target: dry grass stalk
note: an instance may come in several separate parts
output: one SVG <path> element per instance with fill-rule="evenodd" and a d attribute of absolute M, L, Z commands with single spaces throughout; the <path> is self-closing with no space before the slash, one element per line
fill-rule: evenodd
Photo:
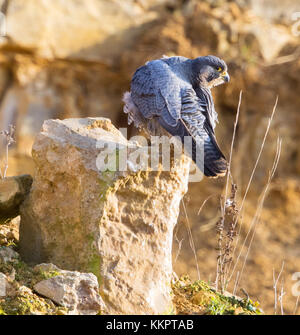
<path fill-rule="evenodd" d="M 252 234 L 245 258 L 243 262 L 241 271 L 237 273 L 234 285 L 234 292 L 236 292 L 243 273 L 250 249 L 252 244 L 256 229 L 257 223 L 259 222 L 264 202 L 276 170 L 279 161 L 281 149 L 281 140 L 277 140 L 277 149 L 272 168 L 266 185 L 259 199 L 257 210 L 249 229 L 238 256 L 234 264 L 233 270 L 231 270 L 236 249 L 238 245 L 238 241 L 241 231 L 242 221 L 239 227 L 238 235 L 236 232 L 236 228 L 239 220 L 243 215 L 243 209 L 255 172 L 261 157 L 270 128 L 276 109 L 278 101 L 277 96 L 262 142 L 256 161 L 253 168 L 240 206 L 238 207 L 236 203 L 236 186 L 232 180 L 231 169 L 233 147 L 236 134 L 242 95 L 241 91 L 239 99 L 231 146 L 228 170 L 224 197 L 221 201 L 221 215 L 217 223 L 218 247 L 216 285 L 216 289 L 225 290 L 233 275 L 236 269 L 244 247 L 251 232 Z M 227 196 L 229 185 L 229 178 L 231 178 L 231 194 L 229 200 Z M 239 235 L 233 248 L 234 237 Z"/>
<path fill-rule="evenodd" d="M 4 131 L 0 131 L 0 136 L 3 138 L 4 142 L 4 146 L 5 148 L 3 168 L 1 167 L 2 163 L 1 165 L 2 162 L 0 162 L 0 178 L 5 178 L 7 173 L 8 167 L 8 154 L 9 146 L 14 143 L 15 143 L 14 135 L 15 133 L 15 127 L 11 125 L 10 125 L 8 130 Z"/>
<path fill-rule="evenodd" d="M 300 297 L 298 294 L 296 301 L 294 310 L 293 314 L 296 315 L 298 307 L 299 301 L 299 297 Z"/>
<path fill-rule="evenodd" d="M 259 223 L 265 199 L 268 193 L 273 178 L 277 169 L 280 157 L 281 151 L 282 140 L 278 138 L 277 143 L 277 148 L 272 168 L 269 174 L 267 183 L 263 190 L 262 194 L 259 198 L 257 209 L 252 221 L 250 227 L 244 240 L 238 256 L 232 273 L 228 280 L 231 279 L 241 256 L 243 250 L 249 237 L 252 231 L 252 234 L 242 266 L 237 284 L 238 285 L 241 279 L 248 257 L 253 241 L 256 231 L 258 222 Z"/>
<path fill-rule="evenodd" d="M 243 214 L 244 205 L 252 182 L 256 169 L 260 160 L 271 125 L 276 109 L 278 102 L 278 96 L 277 96 L 271 115 L 268 121 L 268 123 L 262 142 L 256 161 L 253 168 L 247 185 L 246 190 L 242 199 L 241 204 L 238 210 L 239 213 L 236 218 L 235 227 L 237 224 L 239 219 Z M 242 245 L 241 249 L 237 258 L 234 264 L 234 266 L 232 260 L 236 258 L 235 257 L 236 250 L 239 244 L 238 244 L 242 226 L 242 219 L 238 231 L 235 245 L 233 249 L 232 256 L 230 263 L 228 267 L 228 273 L 231 273 L 229 277 L 225 280 L 228 284 L 231 280 L 233 275 L 236 269 L 244 247 L 250 232 L 249 230 L 248 233 Z M 263 205 L 266 194 L 270 185 L 265 188 L 259 204 Z M 260 213 L 262 209 L 263 208 L 257 209 L 253 222 L 257 222 L 258 218 L 260 217 Z M 278 156 L 278 145 L 274 163 L 277 161 L 275 169 L 276 170 L 280 154 Z M 244 265 L 243 267 L 236 285 L 238 285 L 242 276 Z M 255 232 L 254 230 L 251 240 L 250 244 L 252 243 Z M 245 260 L 247 259 L 249 252 L 249 247 L 248 250 Z M 270 183 L 275 171 L 272 175 L 271 179 L 269 177 L 269 183 Z M 272 172 L 274 168 L 274 164 L 273 163 Z M 280 151 L 281 149 L 281 141 L 280 143 Z M 233 268 L 231 272 L 232 265 L 233 265 Z M 251 231 L 252 223 L 250 229 Z"/>
<path fill-rule="evenodd" d="M 223 212 L 216 225 L 218 237 L 218 248 L 217 267 L 216 290 L 220 289 L 222 293 L 226 290 L 228 282 L 226 280 L 228 273 L 228 266 L 232 260 L 232 252 L 233 248 L 232 246 L 236 233 L 235 229 L 236 225 L 235 223 L 239 212 L 237 207 L 236 200 L 237 186 L 232 183 L 231 186 L 231 195 L 227 200 L 225 204 L 225 211 Z"/>
<path fill-rule="evenodd" d="M 281 288 L 281 292 L 279 296 L 278 297 L 277 288 L 278 282 L 280 278 L 284 268 L 284 262 L 283 260 L 281 269 L 276 279 L 275 276 L 275 271 L 273 268 L 273 280 L 274 298 L 274 312 L 275 316 L 277 314 L 277 310 L 278 302 L 280 302 L 281 312 L 282 316 L 283 314 L 283 297 L 285 293 L 283 289 L 283 283 L 282 281 Z"/>
<path fill-rule="evenodd" d="M 183 238 L 180 240 L 179 241 L 177 234 L 178 230 L 177 226 L 178 227 L 177 225 L 175 228 L 175 235 L 174 233 L 175 240 L 178 244 L 178 250 L 177 250 L 175 258 L 174 263 L 176 263 L 180 254 L 182 248 L 182 244 L 184 239 Z"/>
<path fill-rule="evenodd" d="M 183 199 L 182 202 L 185 214 L 187 226 L 187 228 L 189 239 L 190 246 L 193 253 L 196 265 L 197 270 L 198 280 L 200 280 L 200 272 L 198 263 L 198 259 L 196 250 L 194 242 L 193 237 L 190 226 L 190 224 L 186 208 L 184 201 Z"/>
<path fill-rule="evenodd" d="M 225 245 L 225 249 L 223 251 L 223 237 L 225 221 L 226 211 L 230 212 L 230 207 L 232 213 L 236 211 L 236 204 L 235 200 L 236 194 L 236 186 L 232 182 L 231 198 L 232 199 L 227 199 L 228 190 L 229 186 L 229 177 L 231 177 L 231 169 L 233 149 L 239 117 L 242 98 L 242 91 L 240 91 L 239 99 L 233 133 L 230 152 L 228 168 L 225 190 L 224 202 L 223 206 L 221 200 L 221 216 L 218 221 L 216 225 L 218 237 L 218 244 L 217 251 L 218 249 L 217 266 L 216 279 L 215 283 L 217 291 L 219 289 L 219 285 L 221 285 L 221 291 L 224 291 L 226 285 L 225 274 L 228 270 L 228 261 L 230 265 L 231 259 L 229 256 L 229 252 L 232 253 L 231 246 L 234 236 L 235 226 L 231 223 L 234 221 L 231 221 L 230 227 L 227 233 L 227 241 Z M 227 204 L 228 200 L 230 201 L 234 208 Z"/>
<path fill-rule="evenodd" d="M 256 161 L 253 168 L 247 185 L 246 190 L 242 199 L 241 204 L 239 208 L 239 211 L 242 216 L 244 206 L 252 181 L 262 154 L 265 144 L 267 136 L 269 132 L 278 103 L 278 97 L 277 95 L 276 99 L 271 115 L 268 121 L 268 123 L 262 142 Z M 237 240 L 234 248 L 233 253 L 232 259 L 234 259 L 235 252 L 238 245 L 240 234 L 241 234 L 242 222 L 241 222 L 237 236 Z M 228 283 L 231 279 L 237 264 L 237 262 L 236 262 L 232 271 L 232 274 L 228 280 Z M 232 263 L 230 264 L 230 268 L 231 270 Z M 237 219 L 239 218 L 238 216 Z"/>

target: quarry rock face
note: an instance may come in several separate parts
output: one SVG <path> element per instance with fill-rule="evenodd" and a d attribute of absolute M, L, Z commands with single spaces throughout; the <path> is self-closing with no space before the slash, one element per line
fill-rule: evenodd
<path fill-rule="evenodd" d="M 102 48 L 101 43 L 113 35 L 118 34 L 124 30 L 153 18 L 150 12 L 145 11 L 149 8 L 150 1 L 143 1 L 147 5 L 144 7 L 131 1 L 116 0 L 112 1 L 98 0 L 90 0 L 87 2 L 83 0 L 71 1 L 51 0 L 53 1 L 42 1 L 28 0 L 25 2 L 21 0 L 12 0 L 7 7 L 6 14 L 8 19 L 7 34 L 14 43 L 25 49 L 35 49 L 42 56 L 49 58 L 66 58 L 92 60 L 102 60 L 102 55 L 106 48 Z M 26 22 L 31 22 L 30 26 Z"/>
<path fill-rule="evenodd" d="M 109 1 L 103 0 L 91 0 L 63 1 L 59 0 L 43 1 L 29 0 L 25 1 L 15 0 L 6 1 L 2 0 L 0 4 L 0 10 L 3 14 L 3 20 L 0 19 L 0 50 L 17 50 L 8 53 L 0 60 L 0 94 L 1 98 L 0 119 L 0 130 L 6 130 L 10 124 L 16 124 L 17 133 L 19 137 L 17 142 L 18 152 L 29 156 L 34 137 L 38 132 L 44 120 L 54 118 L 82 117 L 92 115 L 108 117 L 115 123 L 120 117 L 117 111 L 120 104 L 120 96 L 124 86 L 124 78 L 114 70 L 116 58 L 120 63 L 120 55 L 130 43 L 133 34 L 128 32 L 156 19 L 159 12 L 153 8 L 161 5 L 170 0 L 146 0 L 141 2 L 118 0 Z M 112 91 L 110 87 L 112 83 L 116 86 Z M 112 102 L 116 107 L 111 108 Z M 116 100 L 115 94 L 119 96 Z"/>
<path fill-rule="evenodd" d="M 171 312 L 170 282 L 172 271 L 172 261 L 171 257 L 173 228 L 177 221 L 180 202 L 187 189 L 190 160 L 182 155 L 171 163 L 171 171 L 154 171 L 149 168 L 143 171 L 133 158 L 137 149 L 146 152 L 135 142 L 127 141 L 108 119 L 100 118 L 84 118 L 86 119 L 46 120 L 33 146 L 33 156 L 36 166 L 36 174 L 31 191 L 21 208 L 20 238 L 20 252 L 23 259 L 30 263 L 50 262 L 63 269 L 94 273 L 98 278 L 101 293 L 106 307 L 103 313 L 110 314 L 158 314 Z M 118 148 L 111 151 L 111 157 L 121 157 L 126 150 L 127 154 L 124 171 L 115 171 L 112 167 L 99 170 L 99 159 L 102 153 L 103 144 L 108 145 L 118 144 Z"/>
<path fill-rule="evenodd" d="M 117 125 L 126 124 L 125 116 L 122 112 L 122 94 L 129 89 L 132 73 L 147 61 L 167 55 L 180 55 L 191 58 L 212 53 L 232 62 L 228 71 L 235 80 L 222 89 L 215 90 L 215 101 L 220 121 L 219 138 L 231 138 L 231 128 L 237 105 L 240 89 L 248 93 L 243 96 L 243 102 L 246 128 L 251 128 L 248 134 L 259 133 L 246 140 L 253 142 L 249 151 L 242 150 L 246 164 L 236 163 L 236 171 L 241 167 L 251 173 L 250 159 L 255 159 L 260 143 L 260 135 L 265 129 L 265 118 L 269 116 L 269 106 L 273 106 L 277 93 L 280 97 L 278 120 L 274 137 L 275 143 L 277 131 L 290 143 L 282 153 L 283 161 L 287 162 L 294 157 L 298 161 L 292 166 L 288 163 L 279 165 L 279 172 L 285 173 L 289 169 L 293 173 L 299 173 L 299 147 L 293 139 L 298 136 L 299 112 L 298 91 L 288 89 L 299 84 L 299 63 L 297 57 L 298 37 L 292 32 L 298 27 L 296 18 L 292 19 L 292 13 L 297 14 L 298 0 L 290 0 L 282 6 L 280 0 L 251 0 L 252 10 L 245 2 L 219 1 L 220 9 L 210 1 L 145 0 L 141 1 L 121 0 L 60 1 L 11 0 L 0 2 L 0 8 L 6 19 L 6 34 L 0 38 L 1 55 L 0 70 L 0 95 L 2 99 L 0 110 L 0 130 L 6 130 L 10 124 L 16 124 L 17 152 L 29 158 L 34 138 L 45 119 L 96 116 L 108 117 Z M 19 163 L 14 169 L 11 163 L 9 169 L 11 176 L 25 172 Z M 267 150 L 273 158 L 277 148 L 266 143 Z M 252 110 L 257 111 L 257 120 L 251 116 Z M 277 64 L 277 71 L 272 71 L 271 64 Z M 26 172 L 31 173 L 32 165 L 30 161 L 30 168 Z M 230 108 L 230 117 L 225 113 Z M 286 85 L 277 85 L 282 81 Z"/>

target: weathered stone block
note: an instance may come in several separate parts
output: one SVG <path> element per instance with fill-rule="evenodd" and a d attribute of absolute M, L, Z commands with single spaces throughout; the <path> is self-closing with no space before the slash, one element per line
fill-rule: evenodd
<path fill-rule="evenodd" d="M 20 250 L 22 258 L 31 263 L 50 262 L 64 269 L 93 273 L 98 277 L 101 293 L 106 305 L 105 313 L 134 314 L 152 314 L 169 312 L 171 307 L 170 282 L 172 271 L 172 242 L 173 228 L 177 221 L 180 201 L 187 190 L 190 160 L 183 155 L 172 163 L 171 171 L 140 171 L 136 163 L 130 159 L 130 154 L 138 148 L 137 144 L 126 140 L 107 118 L 87 118 L 85 119 L 51 120 L 45 121 L 41 133 L 37 136 L 33 149 L 33 156 L 36 166 L 36 174 L 30 195 L 22 205 L 20 231 Z M 96 162 L 99 157 L 99 140 L 112 144 L 119 144 L 129 152 L 126 164 L 130 167 L 130 171 L 99 171 Z M 114 155 L 118 156 L 120 152 L 116 151 Z"/>

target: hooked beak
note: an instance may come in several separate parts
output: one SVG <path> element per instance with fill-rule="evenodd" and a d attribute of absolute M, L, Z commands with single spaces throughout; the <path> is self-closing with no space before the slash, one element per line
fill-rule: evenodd
<path fill-rule="evenodd" d="M 229 82 L 230 81 L 230 77 L 228 73 L 225 71 L 222 73 L 222 77 L 224 81 L 225 82 Z"/>

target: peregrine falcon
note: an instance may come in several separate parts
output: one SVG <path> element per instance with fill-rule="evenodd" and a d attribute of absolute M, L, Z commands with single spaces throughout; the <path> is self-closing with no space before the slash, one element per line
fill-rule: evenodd
<path fill-rule="evenodd" d="M 124 94 L 124 112 L 128 114 L 128 123 L 134 122 L 135 126 L 139 128 L 144 127 L 148 122 L 154 121 L 172 136 L 179 136 L 183 142 L 185 136 L 192 136 L 192 148 L 189 154 L 196 163 L 196 151 L 197 143 L 194 139 L 198 136 L 202 139 L 204 146 L 204 175 L 210 177 L 224 176 L 227 170 L 227 162 L 217 143 L 214 130 L 218 121 L 211 92 L 213 87 L 230 81 L 226 63 L 218 57 L 209 55 L 192 59 L 179 56 L 173 57 L 166 57 L 148 62 L 143 66 L 137 69 L 133 76 L 131 83 L 131 91 Z"/>

